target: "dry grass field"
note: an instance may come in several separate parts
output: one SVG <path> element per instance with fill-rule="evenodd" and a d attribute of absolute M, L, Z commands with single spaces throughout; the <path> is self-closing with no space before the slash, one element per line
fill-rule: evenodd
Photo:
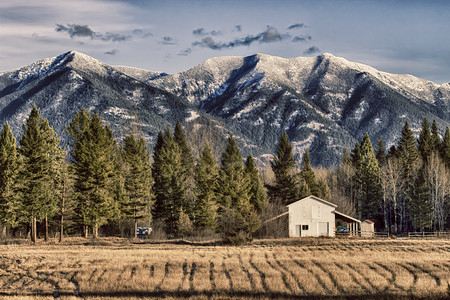
<path fill-rule="evenodd" d="M 318 298 L 331 296 L 335 298 L 359 297 L 370 298 L 450 298 L 450 240 L 385 240 L 317 239 L 256 241 L 252 244 L 238 247 L 180 243 L 155 243 L 105 238 L 94 242 L 82 239 L 74 239 L 62 245 L 56 243 L 32 245 L 21 244 L 0 245 L 0 299 L 102 299 L 185 298 L 220 299 L 229 297 L 240 298 Z"/>

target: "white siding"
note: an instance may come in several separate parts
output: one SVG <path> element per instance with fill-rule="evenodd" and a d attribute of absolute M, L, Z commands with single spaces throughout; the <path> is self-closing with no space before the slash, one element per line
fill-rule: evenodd
<path fill-rule="evenodd" d="M 334 236 L 335 226 L 335 206 L 327 203 L 315 197 L 310 196 L 302 199 L 289 205 L 289 237 L 308 236 L 316 236 L 323 235 Z"/>

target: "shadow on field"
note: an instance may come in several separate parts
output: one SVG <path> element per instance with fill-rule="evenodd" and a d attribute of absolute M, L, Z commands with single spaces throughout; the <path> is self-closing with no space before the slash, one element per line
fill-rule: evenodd
<path fill-rule="evenodd" d="M 332 296 L 294 295 L 285 293 L 247 292 L 220 293 L 187 291 L 151 291 L 123 291 L 119 292 L 84 293 L 76 295 L 75 298 L 88 299 L 92 298 L 123 299 L 137 298 L 142 299 L 199 299 L 307 299 L 320 300 L 331 299 L 338 300 L 342 299 L 379 300 L 390 300 L 425 299 L 411 295 L 406 296 L 381 294 L 375 295 L 348 295 Z M 58 300 L 61 297 L 74 297 L 74 295 L 70 293 L 61 293 L 57 294 L 32 294 L 29 296 L 48 297 L 53 297 Z M 18 294 L 8 294 L 0 292 L 1 299 L 7 299 L 7 297 L 25 296 Z M 445 297 L 427 297 L 427 299 L 449 299 Z"/>

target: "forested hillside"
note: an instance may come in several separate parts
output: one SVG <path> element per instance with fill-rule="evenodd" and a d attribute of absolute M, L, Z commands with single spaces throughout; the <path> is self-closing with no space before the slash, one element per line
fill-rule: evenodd
<path fill-rule="evenodd" d="M 450 133 L 448 125 L 442 140 L 436 122 L 431 125 L 424 118 L 419 136 L 415 136 L 407 121 L 403 126 L 398 143 L 387 150 L 382 139 L 378 139 L 375 149 L 368 134 L 349 151 L 345 150 L 339 167 L 314 169 L 311 165 L 309 151 L 304 152 L 300 170 L 294 157 L 293 146 L 286 131 L 280 136 L 276 152 L 271 157 L 270 167 L 258 171 L 253 156 L 249 155 L 244 159 L 233 135 L 229 135 L 224 146 L 207 135 L 201 139 L 202 150 L 196 153 L 187 138 L 186 130 L 178 122 L 173 130 L 169 127 L 159 132 L 155 146 L 150 150 L 139 131 L 130 132 L 123 140 L 116 140 L 110 127 L 95 113 L 82 109 L 74 117 L 66 130 L 67 147 L 62 147 L 58 136 L 47 119 L 41 117 L 38 108 L 34 106 L 23 125 L 23 134 L 16 140 L 8 123 L 3 126 L 0 139 L 0 221 L 4 235 L 24 235 L 28 233 L 34 242 L 41 233 L 46 240 L 58 231 L 61 241 L 65 234 L 82 234 L 87 237 L 91 232 L 95 239 L 101 232 L 108 235 L 131 234 L 131 227 L 135 238 L 138 225 L 151 226 L 162 237 L 180 237 L 198 234 L 209 236 L 220 234 L 225 242 L 236 244 L 251 240 L 264 221 L 277 215 L 286 204 L 311 194 L 335 203 L 343 212 L 363 220 L 375 220 L 377 230 L 398 233 L 414 230 L 444 230 L 449 227 L 450 171 Z M 278 234 L 265 230 L 273 236 Z"/>
<path fill-rule="evenodd" d="M 83 106 L 90 112 L 97 112 L 112 130 L 115 137 L 121 140 L 135 128 L 141 132 L 148 146 L 152 147 L 156 144 L 158 132 L 165 130 L 166 126 L 174 128 L 178 120 L 187 130 L 187 139 L 195 146 L 200 137 L 209 134 L 219 143 L 225 144 L 229 133 L 233 134 L 244 156 L 252 154 L 259 166 L 268 163 L 281 135 L 286 131 L 292 143 L 295 158 L 299 162 L 308 148 L 310 152 L 310 161 L 313 166 L 331 167 L 339 164 L 345 147 L 350 148 L 368 133 L 372 139 L 382 138 L 388 148 L 397 143 L 404 123 L 407 119 L 414 133 L 419 133 L 422 119 L 435 120 L 442 138 L 450 119 L 450 84 L 438 84 L 408 75 L 390 74 L 328 54 L 312 57 L 283 58 L 261 54 L 244 57 L 219 57 L 210 59 L 184 72 L 169 74 L 127 67 L 110 66 L 82 53 L 71 51 L 56 57 L 41 60 L 28 66 L 0 74 L 0 124 L 4 125 L 7 120 L 15 136 L 22 135 L 22 125 L 35 104 L 39 108 L 41 115 L 49 121 L 65 146 L 69 142 L 65 131 L 71 120 Z M 202 147 L 194 150 L 198 155 Z"/>

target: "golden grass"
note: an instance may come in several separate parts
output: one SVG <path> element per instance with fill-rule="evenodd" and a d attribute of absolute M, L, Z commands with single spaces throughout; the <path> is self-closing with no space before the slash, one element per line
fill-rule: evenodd
<path fill-rule="evenodd" d="M 0 245 L 0 299 L 53 299 L 55 295 L 63 299 L 105 299 L 118 298 L 135 299 L 164 297 L 176 299 L 191 297 L 203 299 L 231 297 L 240 298 L 259 297 L 287 298 L 332 296 L 341 297 L 353 296 L 447 298 L 450 290 L 450 240 L 385 240 L 319 239 L 257 241 L 251 245 L 236 247 L 206 245 L 132 243 L 131 241 L 116 239 L 103 239 L 94 243 L 77 239 L 73 243 L 28 245 Z"/>

